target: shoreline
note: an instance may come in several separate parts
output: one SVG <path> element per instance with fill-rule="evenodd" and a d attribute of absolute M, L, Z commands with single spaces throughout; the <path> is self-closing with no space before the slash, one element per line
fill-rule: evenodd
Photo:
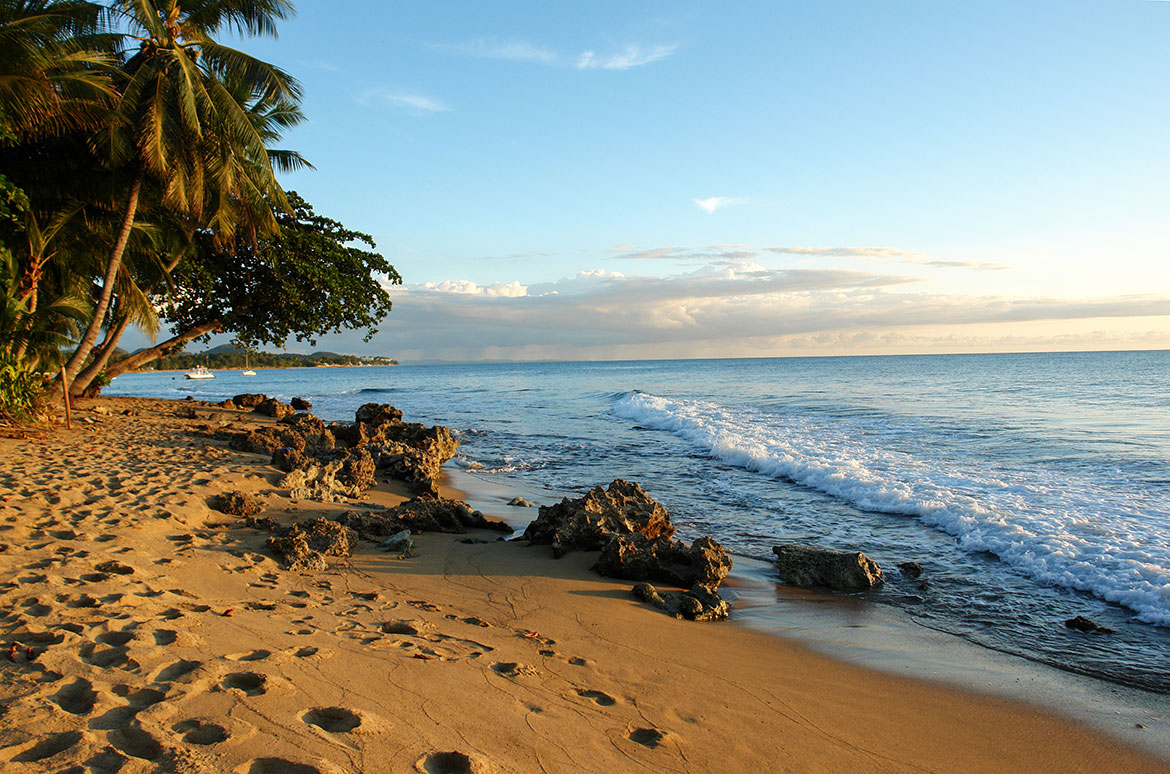
<path fill-rule="evenodd" d="M 726 622 L 706 625 L 742 627 L 798 644 L 841 662 L 855 663 L 879 672 L 932 682 L 941 686 L 1035 706 L 1085 724 L 1170 762 L 1170 699 L 1153 691 L 1063 669 L 1010 652 L 999 651 L 945 630 L 928 627 L 896 607 L 845 594 L 790 586 L 778 580 L 770 562 L 734 553 L 734 567 L 719 590 L 731 605 L 732 617 Z M 489 480 L 485 475 L 457 467 L 443 470 L 476 509 L 523 529 L 537 509 L 509 507 L 506 501 L 516 494 L 534 502 L 550 500 L 547 492 L 526 491 Z"/>
<path fill-rule="evenodd" d="M 8 466 L 2 479 L 0 600 L 12 613 L 2 621 L 5 643 L 22 636 L 38 649 L 35 660 L 0 661 L 5 674 L 0 719 L 0 761 L 15 771 L 60 771 L 71 761 L 123 759 L 121 771 L 275 771 L 273 760 L 319 772 L 358 770 L 368 764 L 396 771 L 467 761 L 464 771 L 617 771 L 634 769 L 707 771 L 749 766 L 831 771 L 854 765 L 882 771 L 1097 770 L 1170 771 L 1170 764 L 1035 707 L 860 667 L 744 625 L 679 622 L 631 599 L 628 584 L 588 573 L 592 555 L 575 553 L 555 561 L 545 548 L 495 542 L 496 535 L 420 535 L 418 556 L 401 560 L 366 546 L 316 576 L 286 572 L 263 548 L 264 536 L 207 507 L 211 495 L 235 488 L 256 492 L 268 514 L 283 522 L 361 505 L 294 502 L 274 487 L 280 476 L 262 459 L 188 433 L 202 423 L 263 424 L 263 418 L 194 405 L 207 419 L 176 416 L 191 402 L 108 397 L 78 403 L 75 430 L 26 441 L 0 440 Z M 500 504 L 484 513 L 528 521 L 536 511 Z M 463 489 L 472 505 L 483 496 L 454 473 L 444 483 Z M 381 488 L 367 503 L 391 504 L 403 495 Z"/>

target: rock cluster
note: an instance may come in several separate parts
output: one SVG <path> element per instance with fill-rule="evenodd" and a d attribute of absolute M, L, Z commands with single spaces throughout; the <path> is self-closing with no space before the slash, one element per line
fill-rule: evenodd
<path fill-rule="evenodd" d="M 603 549 L 613 536 L 639 534 L 651 540 L 662 537 L 668 539 L 673 535 L 674 529 L 667 510 L 648 495 L 638 484 L 615 479 L 606 490 L 598 486 L 581 498 L 573 500 L 565 498 L 558 504 L 540 507 L 537 519 L 530 523 L 523 536 L 531 543 L 551 545 L 555 558 L 574 550 L 591 551 Z"/>
<path fill-rule="evenodd" d="M 480 512 L 472 509 L 463 501 L 422 496 L 412 499 L 392 508 L 376 511 L 348 511 L 337 518 L 338 522 L 352 529 L 363 538 L 380 543 L 404 530 L 415 532 L 427 531 L 454 534 L 464 534 L 470 529 L 486 529 L 510 533 L 513 529 L 502 522 L 489 520 Z"/>
<path fill-rule="evenodd" d="M 634 590 L 638 597 L 675 615 L 693 620 L 716 620 L 727 617 L 727 604 L 715 591 L 730 571 L 732 563 L 725 549 L 710 537 L 698 538 L 693 544 L 672 540 L 675 528 L 666 509 L 654 500 L 637 484 L 617 479 L 606 489 L 596 487 L 583 497 L 540 508 L 537 519 L 528 526 L 523 536 L 533 544 L 549 544 L 557 557 L 574 550 L 601 550 L 592 570 L 604 576 L 641 581 L 655 581 L 691 590 L 686 592 L 659 591 L 648 583 L 639 583 Z"/>
<path fill-rule="evenodd" d="M 325 556 L 349 557 L 356 536 L 351 529 L 337 522 L 322 518 L 312 518 L 278 530 L 267 541 L 268 547 L 275 553 L 282 557 L 287 569 L 302 572 L 322 571 L 327 567 Z"/>
<path fill-rule="evenodd" d="M 262 395 L 242 394 L 232 399 L 234 404 L 278 417 L 278 425 L 238 434 L 228 441 L 233 449 L 272 456 L 272 464 L 289 474 L 282 484 L 296 498 L 336 502 L 348 497 L 358 497 L 374 485 L 377 470 L 386 478 L 404 481 L 413 494 L 438 497 L 440 467 L 455 454 L 459 444 L 447 428 L 402 422 L 402 412 L 387 404 L 365 404 L 357 410 L 354 424 L 326 423 L 311 414 L 293 412 L 293 407 Z M 294 406 L 311 406 L 306 400 L 294 399 Z"/>
<path fill-rule="evenodd" d="M 876 588 L 883 583 L 883 573 L 878 564 L 859 552 L 837 552 L 800 545 L 791 544 L 772 547 L 780 577 L 790 584 L 801 586 L 823 586 L 840 590 L 863 590 Z"/>

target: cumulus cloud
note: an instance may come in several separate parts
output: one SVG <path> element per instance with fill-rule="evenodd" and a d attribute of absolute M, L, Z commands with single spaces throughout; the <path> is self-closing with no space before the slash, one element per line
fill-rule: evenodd
<path fill-rule="evenodd" d="M 505 284 L 497 282 L 487 286 L 482 286 L 472 281 L 460 280 L 452 281 L 448 280 L 440 282 L 428 282 L 418 286 L 419 290 L 442 294 L 485 297 L 490 298 L 516 298 L 528 295 L 528 287 L 517 281 L 513 281 Z"/>
<path fill-rule="evenodd" d="M 724 208 L 737 202 L 737 199 L 730 197 L 717 196 L 704 199 L 693 199 L 694 203 L 708 214 L 713 214 L 716 210 Z"/>
<path fill-rule="evenodd" d="M 359 105 L 368 106 L 386 106 L 402 110 L 418 115 L 422 115 L 450 111 L 450 107 L 436 99 L 422 95 L 389 91 L 384 89 L 371 89 L 361 94 L 358 98 Z"/>

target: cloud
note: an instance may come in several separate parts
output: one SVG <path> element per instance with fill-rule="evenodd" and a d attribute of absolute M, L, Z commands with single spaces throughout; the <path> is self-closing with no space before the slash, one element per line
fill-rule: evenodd
<path fill-rule="evenodd" d="M 984 262 L 966 261 L 934 260 L 907 260 L 906 263 L 914 263 L 922 265 L 943 267 L 946 268 L 964 268 L 983 271 L 998 271 L 1010 269 L 1011 267 L 1005 264 Z"/>
<path fill-rule="evenodd" d="M 716 210 L 724 208 L 738 202 L 740 200 L 730 197 L 717 196 L 704 199 L 693 199 L 694 203 L 708 214 L 713 214 Z"/>
<path fill-rule="evenodd" d="M 528 287 L 517 281 L 513 281 L 507 284 L 496 282 L 489 286 L 481 286 L 474 282 L 463 280 L 451 281 L 428 282 L 418 286 L 420 290 L 442 294 L 485 297 L 490 298 L 516 298 L 528 295 Z"/>
<path fill-rule="evenodd" d="M 389 91 L 384 89 L 372 89 L 364 92 L 357 99 L 358 103 L 364 106 L 382 105 L 402 110 L 418 115 L 431 114 L 441 112 L 447 112 L 452 109 L 437 99 L 421 95 Z"/>
<path fill-rule="evenodd" d="M 666 258 L 683 258 L 687 257 L 687 253 L 684 248 L 672 247 L 661 247 L 622 253 L 616 257 L 623 259 L 642 260 L 652 260 Z M 629 247 L 632 245 L 621 245 L 625 247 Z"/>
<path fill-rule="evenodd" d="M 474 58 L 524 62 L 532 62 L 549 65 L 557 64 L 561 57 L 550 49 L 523 41 L 492 38 L 477 38 L 463 43 L 448 45 L 433 45 L 435 49 Z"/>
<path fill-rule="evenodd" d="M 585 51 L 578 57 L 576 65 L 577 69 L 591 69 L 626 70 L 652 63 L 667 58 L 677 50 L 677 45 L 657 45 L 646 47 L 635 45 L 630 45 L 618 52 L 600 55 L 591 50 Z"/>
<path fill-rule="evenodd" d="M 485 37 L 454 44 L 431 44 L 432 49 L 471 58 L 532 63 L 553 67 L 574 68 L 581 70 L 627 70 L 657 62 L 674 54 L 678 49 L 678 44 L 629 44 L 620 49 L 607 51 L 587 50 L 577 54 L 568 54 L 522 40 Z"/>

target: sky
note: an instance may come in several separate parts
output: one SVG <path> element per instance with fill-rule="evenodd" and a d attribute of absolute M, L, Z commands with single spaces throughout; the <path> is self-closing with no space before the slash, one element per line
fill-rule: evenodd
<path fill-rule="evenodd" d="M 298 0 L 298 17 L 281 25 L 278 40 L 250 39 L 236 45 L 289 71 L 303 83 L 306 120 L 281 143 L 304 154 L 317 168 L 282 177 L 321 213 L 371 235 L 405 280 L 393 290 L 394 309 L 368 345 L 355 333 L 324 338 L 321 349 L 397 357 L 400 361 L 660 358 L 1170 348 L 1170 3 L 1159 0 L 841 0 L 546 2 L 415 2 Z"/>

